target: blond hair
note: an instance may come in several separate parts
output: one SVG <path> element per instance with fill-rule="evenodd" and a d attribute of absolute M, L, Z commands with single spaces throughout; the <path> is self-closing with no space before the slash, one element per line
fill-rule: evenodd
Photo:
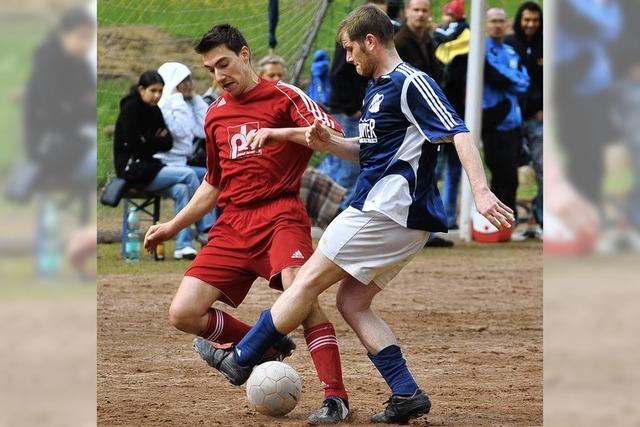
<path fill-rule="evenodd" d="M 347 15 L 339 25 L 336 38 L 339 44 L 343 36 L 347 36 L 349 40 L 362 45 L 367 35 L 371 34 L 377 38 L 384 47 L 388 47 L 393 44 L 393 28 L 390 18 L 383 12 L 375 6 L 371 5 L 365 5 L 356 9 Z"/>

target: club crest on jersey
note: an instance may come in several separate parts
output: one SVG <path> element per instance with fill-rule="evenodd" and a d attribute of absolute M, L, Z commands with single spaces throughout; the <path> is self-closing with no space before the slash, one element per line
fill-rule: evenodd
<path fill-rule="evenodd" d="M 369 112 L 374 113 L 375 113 L 379 112 L 381 103 L 382 102 L 384 98 L 384 94 L 381 93 L 377 93 L 373 98 L 369 107 Z"/>
<path fill-rule="evenodd" d="M 259 122 L 249 122 L 241 125 L 227 127 L 230 149 L 231 159 L 236 159 L 252 155 L 261 155 L 262 149 L 250 150 L 250 140 L 256 133 L 259 128 Z"/>
<path fill-rule="evenodd" d="M 375 132 L 375 119 L 369 119 L 365 120 L 361 120 L 359 123 L 359 135 L 361 144 L 370 144 L 378 142 L 376 133 Z"/>

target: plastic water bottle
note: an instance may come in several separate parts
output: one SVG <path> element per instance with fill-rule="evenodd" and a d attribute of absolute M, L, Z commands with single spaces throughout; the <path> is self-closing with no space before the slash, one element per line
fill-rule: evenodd
<path fill-rule="evenodd" d="M 58 208 L 56 204 L 52 202 L 48 202 L 44 204 L 39 217 L 39 230 L 40 238 L 37 244 L 36 251 L 36 265 L 38 276 L 45 279 L 55 279 L 59 274 L 63 265 L 63 245 Z"/>
<path fill-rule="evenodd" d="M 138 262 L 140 258 L 141 245 L 140 236 L 140 219 L 137 213 L 136 207 L 131 207 L 127 219 L 127 226 L 128 230 L 125 248 L 125 259 L 130 262 Z"/>

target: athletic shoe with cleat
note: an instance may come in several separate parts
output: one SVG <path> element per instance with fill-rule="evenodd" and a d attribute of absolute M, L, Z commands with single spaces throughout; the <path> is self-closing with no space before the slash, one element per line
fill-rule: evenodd
<path fill-rule="evenodd" d="M 431 402 L 429 396 L 419 389 L 410 397 L 403 397 L 392 395 L 390 399 L 385 402 L 386 406 L 385 410 L 373 416 L 371 420 L 374 423 L 401 424 L 407 424 L 412 418 L 418 418 L 430 412 L 431 406 Z"/>
<path fill-rule="evenodd" d="M 195 337 L 193 344 L 196 351 L 207 364 L 221 372 L 231 384 L 238 386 L 244 384 L 251 374 L 253 367 L 244 367 L 237 364 L 234 353 L 233 347 L 227 348 L 222 348 L 216 347 L 209 341 L 201 337 Z"/>
<path fill-rule="evenodd" d="M 201 337 L 196 337 L 193 344 L 196 351 L 207 364 L 221 372 L 230 383 L 234 385 L 241 385 L 245 383 L 251 374 L 253 367 L 244 367 L 239 365 L 235 360 L 234 350 L 233 346 L 215 346 L 209 341 Z M 291 355 L 296 346 L 294 342 L 290 338 L 285 336 L 275 345 L 276 353 L 268 357 L 263 357 L 259 362 L 259 364 L 269 361 L 281 361 L 285 358 Z"/>
<path fill-rule="evenodd" d="M 336 424 L 342 422 L 349 422 L 351 418 L 351 413 L 343 400 L 338 397 L 330 397 L 325 399 L 321 408 L 309 416 L 308 420 L 308 424 L 314 426 L 321 425 Z"/>

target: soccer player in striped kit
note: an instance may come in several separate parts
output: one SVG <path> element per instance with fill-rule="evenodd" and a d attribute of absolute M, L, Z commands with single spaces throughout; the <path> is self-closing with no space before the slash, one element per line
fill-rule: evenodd
<path fill-rule="evenodd" d="M 383 411 L 373 416 L 372 421 L 382 423 L 404 423 L 428 413 L 431 407 L 430 398 L 419 387 L 409 371 L 395 336 L 385 321 L 370 308 L 372 300 L 425 243 L 430 232 L 446 231 L 446 219 L 443 204 L 437 191 L 434 173 L 438 143 L 453 143 L 470 180 L 476 207 L 496 228 L 510 227 L 514 219 L 512 211 L 489 190 L 478 151 L 469 132 L 432 79 L 424 73 L 401 61 L 393 43 L 393 30 L 388 17 L 373 6 L 363 6 L 350 13 L 339 26 L 338 37 L 346 51 L 347 61 L 354 63 L 359 74 L 373 78 L 366 91 L 360 122 L 360 138 L 347 139 L 336 136 L 323 124 L 316 120 L 302 139 L 298 133 L 291 141 L 332 152 L 343 157 L 360 161 L 361 169 L 352 203 L 327 228 L 314 254 L 300 270 L 291 286 L 279 297 L 270 310 L 265 310 L 251 331 L 232 349 L 214 349 L 206 355 L 210 363 L 236 383 L 244 383 L 266 348 L 297 327 L 308 314 L 316 296 L 338 282 L 337 306 L 368 352 L 370 359 L 390 387 L 392 395 Z M 266 140 L 258 138 L 251 146 L 259 149 Z"/>
<path fill-rule="evenodd" d="M 298 270 L 313 253 L 309 218 L 299 196 L 301 178 L 312 154 L 310 147 L 284 142 L 289 139 L 289 129 L 302 128 L 302 133 L 317 119 L 338 135 L 342 132 L 339 124 L 298 88 L 281 82 L 272 82 L 260 79 L 251 66 L 251 53 L 245 39 L 236 28 L 223 24 L 212 28 L 195 48 L 202 55 L 204 64 L 224 92 L 209 106 L 205 120 L 207 175 L 187 206 L 171 221 L 151 227 L 145 238 L 145 247 L 150 251 L 160 242 L 170 239 L 179 230 L 193 223 L 219 205 L 223 212 L 209 233 L 209 240 L 188 269 L 170 306 L 170 321 L 177 329 L 200 336 L 199 343 L 204 352 L 219 344 L 237 343 L 250 329 L 249 325 L 212 306 L 217 300 L 236 308 L 242 302 L 257 277 L 264 277 L 274 289 L 286 289 L 292 282 Z M 343 383 L 338 345 L 334 329 L 316 301 L 303 323 L 305 338 L 325 394 L 323 406 L 308 419 L 313 424 L 329 424 L 346 420 L 349 416 L 348 397 Z M 295 346 L 288 337 L 282 337 L 261 355 L 261 361 L 280 360 L 289 355 Z M 256 148 L 249 145 L 256 134 L 283 142 Z"/>

